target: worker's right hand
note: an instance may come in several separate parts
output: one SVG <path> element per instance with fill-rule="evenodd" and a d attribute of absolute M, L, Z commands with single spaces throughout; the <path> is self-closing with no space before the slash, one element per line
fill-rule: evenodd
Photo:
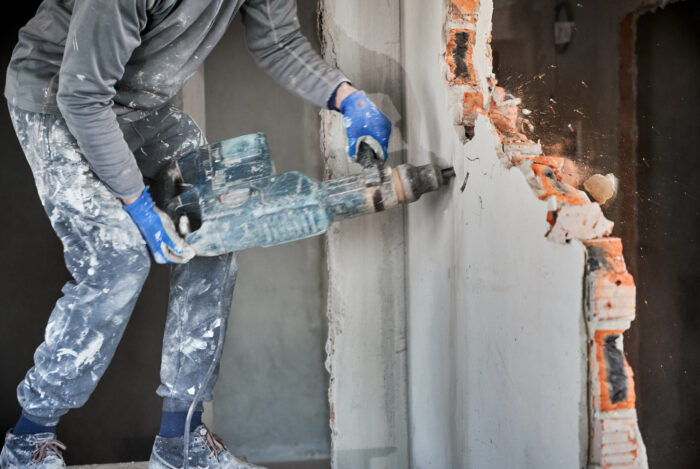
<path fill-rule="evenodd" d="M 195 256 L 194 250 L 178 235 L 173 222 L 165 213 L 156 207 L 147 187 L 133 203 L 122 205 L 138 227 L 152 254 L 156 263 L 162 264 L 169 263 L 185 263 Z"/>

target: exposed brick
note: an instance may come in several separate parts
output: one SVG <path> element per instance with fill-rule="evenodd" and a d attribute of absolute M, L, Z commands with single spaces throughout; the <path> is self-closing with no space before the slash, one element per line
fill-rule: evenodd
<path fill-rule="evenodd" d="M 505 101 L 506 93 L 505 89 L 503 87 L 497 86 L 493 88 L 492 95 L 492 100 L 496 105 L 500 105 Z"/>
<path fill-rule="evenodd" d="M 631 437 L 629 433 L 623 432 L 609 432 L 602 435 L 602 445 L 610 444 L 614 444 L 618 443 L 629 442 Z"/>
<path fill-rule="evenodd" d="M 561 202 L 565 202 L 572 205 L 582 205 L 590 202 L 584 198 L 578 190 L 560 181 L 557 177 L 555 172 L 551 167 L 541 164 L 534 163 L 530 166 L 538 180 L 539 178 L 541 190 L 536 195 L 543 200 L 553 196 Z"/>
<path fill-rule="evenodd" d="M 450 14 L 453 20 L 458 21 L 464 21 L 475 22 L 480 0 L 452 0 L 450 6 Z"/>
<path fill-rule="evenodd" d="M 613 465 L 618 465 L 626 463 L 629 463 L 631 468 L 631 465 L 635 460 L 637 456 L 636 451 L 626 453 L 618 453 L 606 455 L 603 455 L 603 469 L 609 469 Z"/>
<path fill-rule="evenodd" d="M 627 319 L 634 320 L 636 304 L 636 288 L 632 275 L 627 271 L 623 256 L 623 246 L 620 238 L 604 238 L 585 241 L 588 256 L 587 267 L 587 280 L 588 314 L 597 320 Z"/>
<path fill-rule="evenodd" d="M 537 156 L 532 159 L 535 163 L 544 165 L 548 166 L 554 170 L 555 174 L 559 171 L 564 167 L 564 157 L 546 156 Z"/>
<path fill-rule="evenodd" d="M 485 114 L 484 105 L 484 97 L 482 93 L 476 92 L 465 92 L 463 99 L 463 110 L 462 123 L 469 125 L 473 125 L 476 119 L 479 114 Z"/>
<path fill-rule="evenodd" d="M 452 84 L 476 86 L 476 80 L 473 62 L 473 51 L 474 31 L 470 29 L 452 28 L 450 32 L 446 48 L 446 62 L 449 68 L 449 74 L 448 79 Z"/>
<path fill-rule="evenodd" d="M 499 131 L 503 133 L 517 133 L 521 130 L 518 124 L 518 120 L 519 110 L 517 105 L 501 105 L 499 106 L 491 106 L 489 113 L 491 120 Z"/>
<path fill-rule="evenodd" d="M 631 453 L 637 450 L 637 444 L 633 441 L 624 441 L 624 442 L 605 444 L 602 445 L 602 451 L 603 455 L 610 454 Z"/>
<path fill-rule="evenodd" d="M 614 224 L 604 216 L 600 207 L 597 203 L 586 203 L 582 205 L 575 205 L 563 204 L 558 210 L 556 215 L 554 224 L 547 235 L 548 239 L 560 243 L 564 243 L 573 239 L 586 240 L 607 236 L 612 232 Z"/>
<path fill-rule="evenodd" d="M 635 419 L 628 419 L 604 418 L 601 423 L 603 435 L 611 433 L 623 433 L 627 435 L 629 439 L 633 438 L 636 421 Z"/>
<path fill-rule="evenodd" d="M 515 165 L 519 165 L 524 161 L 529 161 L 533 163 L 546 166 L 552 169 L 557 180 L 562 180 L 562 176 L 561 172 L 564 166 L 565 160 L 563 157 L 548 156 L 523 154 L 522 153 L 518 153 L 513 156 L 512 160 Z"/>
<path fill-rule="evenodd" d="M 597 368 L 598 389 L 592 390 L 597 394 L 600 411 L 605 412 L 624 409 L 633 409 L 635 405 L 635 395 L 633 373 L 624 356 L 621 345 L 623 330 L 597 330 L 594 337 L 595 357 Z"/>

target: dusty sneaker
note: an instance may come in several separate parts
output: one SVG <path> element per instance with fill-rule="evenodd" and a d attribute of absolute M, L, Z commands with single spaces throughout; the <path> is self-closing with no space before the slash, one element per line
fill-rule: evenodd
<path fill-rule="evenodd" d="M 39 469 L 57 469 L 66 467 L 62 454 L 66 447 L 65 445 L 56 439 L 54 433 L 44 433 L 20 435 L 15 435 L 10 432 L 5 435 L 4 445 L 0 454 L 0 469 L 22 469 L 26 468 Z"/>
<path fill-rule="evenodd" d="M 193 469 L 255 469 L 266 469 L 260 466 L 249 463 L 232 455 L 225 446 L 219 436 L 209 431 L 204 425 L 200 425 L 190 434 L 189 453 L 189 467 Z M 183 467 L 183 437 L 168 438 L 156 436 L 149 463 L 149 469 L 178 469 Z"/>

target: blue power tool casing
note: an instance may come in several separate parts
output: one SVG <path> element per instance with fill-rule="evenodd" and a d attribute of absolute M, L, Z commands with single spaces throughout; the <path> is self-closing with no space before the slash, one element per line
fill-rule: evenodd
<path fill-rule="evenodd" d="M 159 177 L 154 192 L 157 203 L 173 218 L 181 233 L 199 256 L 213 256 L 257 246 L 267 247 L 323 234 L 332 221 L 382 210 L 418 199 L 422 193 L 437 190 L 453 173 L 452 169 L 441 170 L 432 164 L 416 167 L 402 164 L 396 168 L 383 168 L 376 161 L 368 145 L 364 147 L 365 156 L 359 155 L 357 159 L 372 162 L 365 165 L 365 173 L 322 182 L 296 171 L 276 175 L 264 133 L 257 133 L 227 140 L 201 147 L 172 163 Z"/>

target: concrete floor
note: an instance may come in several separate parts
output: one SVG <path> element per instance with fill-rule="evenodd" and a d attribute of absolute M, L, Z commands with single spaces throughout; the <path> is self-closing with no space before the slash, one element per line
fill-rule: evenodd
<path fill-rule="evenodd" d="M 282 462 L 272 463 L 263 463 L 265 468 L 272 469 L 330 469 L 330 460 L 316 460 L 314 461 Z M 124 463 L 97 465 L 69 466 L 75 469 L 148 469 L 148 462 L 131 462 L 129 463 Z"/>

